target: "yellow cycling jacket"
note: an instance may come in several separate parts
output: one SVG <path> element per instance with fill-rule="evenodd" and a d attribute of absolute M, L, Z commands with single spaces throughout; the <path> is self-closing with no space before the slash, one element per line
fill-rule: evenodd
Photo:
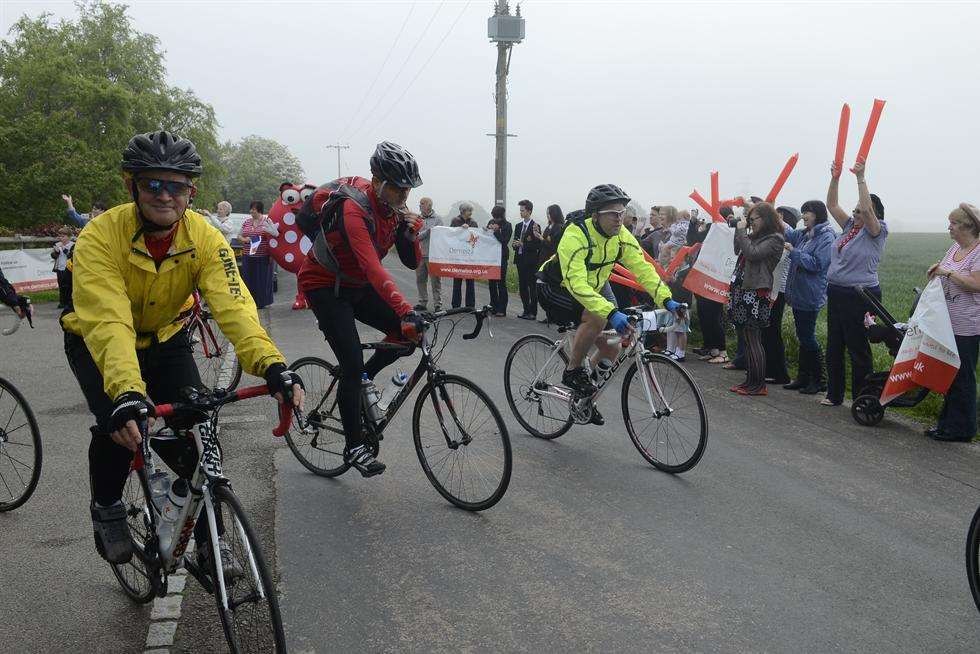
<path fill-rule="evenodd" d="M 628 230 L 621 228 L 617 235 L 607 236 L 597 228 L 592 217 L 581 223 L 570 222 L 566 227 L 555 253 L 541 268 L 547 278 L 551 277 L 549 269 L 560 275 L 561 285 L 588 311 L 599 316 L 608 316 L 616 309 L 615 305 L 605 298 L 599 292 L 608 280 L 615 264 L 620 263 L 636 276 L 638 282 L 651 296 L 660 307 L 664 301 L 671 298 L 671 290 L 662 281 L 654 268 L 645 258 L 636 239 Z"/>
<path fill-rule="evenodd" d="M 183 328 L 182 322 L 175 322 L 182 306 L 195 288 L 200 290 L 221 330 L 230 340 L 245 371 L 262 377 L 268 365 L 285 360 L 259 323 L 255 304 L 240 276 L 232 250 L 221 233 L 198 214 L 188 210 L 180 222 L 168 255 L 157 267 L 146 247 L 133 202 L 112 208 L 88 223 L 78 238 L 73 256 L 73 310 L 62 316 L 61 324 L 66 331 L 82 337 L 104 379 L 105 392 L 113 400 L 126 391 L 146 392 L 136 353 L 156 342 L 165 342 Z"/>

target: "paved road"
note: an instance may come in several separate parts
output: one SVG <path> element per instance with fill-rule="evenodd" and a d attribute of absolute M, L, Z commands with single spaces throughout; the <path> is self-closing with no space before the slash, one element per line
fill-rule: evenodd
<path fill-rule="evenodd" d="M 516 461 L 510 490 L 498 506 L 478 516 L 456 510 L 439 497 L 424 478 L 411 445 L 410 411 L 399 414 L 384 443 L 383 458 L 390 468 L 382 477 L 364 480 L 352 473 L 331 481 L 308 474 L 286 451 L 277 452 L 277 538 L 287 630 L 294 651 L 963 651 L 980 648 L 980 621 L 965 582 L 962 548 L 968 521 L 980 500 L 977 445 L 939 445 L 890 420 L 874 431 L 856 427 L 846 410 L 818 407 L 815 399 L 779 391 L 767 398 L 739 398 L 727 392 L 735 376 L 703 363 L 689 366 L 704 388 L 713 430 L 705 460 L 687 475 L 670 477 L 646 465 L 629 442 L 618 413 L 618 394 L 605 395 L 606 428 L 576 428 L 558 441 L 544 442 L 525 435 L 507 410 L 501 379 L 506 351 L 519 335 L 538 326 L 511 319 L 494 323 L 495 340 L 455 341 L 442 361 L 446 368 L 477 380 L 507 415 Z"/>
<path fill-rule="evenodd" d="M 675 478 L 658 472 L 643 462 L 625 437 L 614 392 L 604 399 L 607 428 L 578 428 L 553 443 L 523 435 L 506 406 L 501 380 L 504 354 L 516 338 L 534 325 L 511 319 L 494 323 L 495 340 L 455 341 L 442 360 L 446 368 L 473 377 L 493 396 L 511 428 L 515 465 L 510 491 L 497 507 L 476 516 L 452 508 L 432 489 L 421 472 L 411 443 L 409 413 L 403 409 L 384 444 L 388 473 L 371 481 L 349 474 L 337 480 L 318 479 L 300 467 L 281 443 L 273 443 L 262 420 L 268 403 L 245 403 L 226 412 L 226 467 L 277 564 L 291 651 L 515 651 L 538 650 L 747 651 L 976 651 L 980 640 L 980 618 L 973 607 L 963 572 L 962 547 L 968 521 L 979 501 L 980 446 L 937 444 L 890 420 L 876 430 L 858 429 L 843 409 L 824 409 L 813 400 L 780 391 L 767 398 L 736 398 L 725 391 L 734 377 L 706 364 L 690 364 L 709 405 L 713 432 L 704 460 L 693 472 Z M 64 360 L 53 308 L 41 307 L 39 327 L 2 339 L 2 373 L 28 392 L 42 426 L 46 446 L 42 482 L 30 503 L 10 514 L 0 514 L 0 652 L 53 651 L 137 652 L 142 648 L 150 612 L 129 603 L 92 547 L 87 506 L 87 413 Z M 270 313 L 270 329 L 290 359 L 328 351 L 307 312 L 289 312 L 286 287 Z M 174 651 L 222 651 L 221 636 L 211 600 L 190 585 Z"/>

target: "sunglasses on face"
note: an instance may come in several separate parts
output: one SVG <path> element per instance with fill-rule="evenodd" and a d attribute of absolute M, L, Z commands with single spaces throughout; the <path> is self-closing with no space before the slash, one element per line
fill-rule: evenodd
<path fill-rule="evenodd" d="M 600 216 L 605 216 L 609 218 L 617 217 L 621 219 L 625 216 L 626 212 L 626 208 L 622 210 L 607 210 L 599 211 L 598 214 Z"/>
<path fill-rule="evenodd" d="M 192 185 L 177 181 L 163 180 L 152 178 L 138 178 L 136 181 L 139 190 L 153 195 L 158 196 L 165 192 L 172 197 L 184 197 L 193 196 L 196 192 L 196 188 Z"/>

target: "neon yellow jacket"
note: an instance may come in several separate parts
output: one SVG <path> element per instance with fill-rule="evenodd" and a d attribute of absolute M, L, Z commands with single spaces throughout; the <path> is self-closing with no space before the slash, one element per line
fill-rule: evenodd
<path fill-rule="evenodd" d="M 617 235 L 607 236 L 598 229 L 592 217 L 583 222 L 588 235 L 576 224 L 570 223 L 566 226 L 555 255 L 543 264 L 542 270 L 557 257 L 561 275 L 561 285 L 588 311 L 599 316 L 608 316 L 617 308 L 599 292 L 608 280 L 615 264 L 620 263 L 636 276 L 638 282 L 651 296 L 660 307 L 664 301 L 671 298 L 671 290 L 661 280 L 655 269 L 645 258 L 635 237 L 622 227 Z M 589 238 L 592 244 L 590 257 Z"/>
<path fill-rule="evenodd" d="M 180 309 L 195 288 L 200 290 L 221 330 L 230 340 L 245 371 L 260 377 L 271 363 L 284 362 L 284 358 L 259 323 L 255 304 L 239 274 L 231 248 L 221 233 L 199 214 L 188 210 L 179 225 L 169 253 L 157 268 L 145 245 L 133 202 L 112 208 L 88 223 L 78 238 L 73 256 L 73 310 L 62 317 L 61 324 L 66 331 L 82 337 L 104 379 L 105 393 L 113 399 L 128 391 L 147 393 L 135 352 L 157 342 L 165 342 L 183 328 L 182 322 L 176 322 Z"/>

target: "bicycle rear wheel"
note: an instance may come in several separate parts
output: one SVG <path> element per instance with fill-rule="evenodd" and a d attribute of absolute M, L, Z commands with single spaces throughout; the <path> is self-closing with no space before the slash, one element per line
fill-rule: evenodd
<path fill-rule="evenodd" d="M 457 507 L 472 511 L 480 511 L 495 505 L 507 490 L 512 470 L 512 455 L 508 432 L 500 414 L 490 398 L 476 384 L 462 377 L 445 374 L 426 384 L 416 400 L 412 423 L 416 452 L 427 478 L 442 496 Z"/>
<path fill-rule="evenodd" d="M 113 573 L 126 594 L 137 603 L 148 603 L 157 595 L 156 588 L 160 582 L 147 553 L 147 545 L 153 532 L 152 524 L 148 506 L 149 499 L 138 471 L 130 471 L 123 490 L 122 500 L 126 506 L 127 520 L 134 548 L 133 557 L 127 564 L 110 564 Z"/>
<path fill-rule="evenodd" d="M 216 602 L 227 643 L 232 653 L 255 653 L 286 652 L 286 646 L 277 593 L 259 541 L 237 497 L 228 485 L 221 484 L 214 488 L 212 496 L 216 515 L 221 515 L 225 529 L 222 539 L 230 548 L 233 564 L 242 574 L 230 577 L 224 573 L 226 566 L 212 556 L 212 568 L 209 572 L 214 580 L 219 573 L 224 576 L 225 598 L 221 594 L 217 580 L 214 585 Z M 211 547 L 207 542 L 198 546 Z"/>
<path fill-rule="evenodd" d="M 968 532 L 966 546 L 966 564 L 968 580 L 971 593 L 978 610 L 980 612 L 980 507 L 978 507 L 971 522 Z"/>
<path fill-rule="evenodd" d="M 296 419 L 285 437 L 290 450 L 302 465 L 315 474 L 328 477 L 335 477 L 347 471 L 350 467 L 344 462 L 343 455 L 346 442 L 343 433 L 337 401 L 337 389 L 339 381 L 335 367 L 323 360 L 315 357 L 303 357 L 289 367 L 301 377 L 305 387 L 307 412 L 303 416 L 301 425 Z"/>
<path fill-rule="evenodd" d="M 556 345 L 553 340 L 539 334 L 530 334 L 516 341 L 508 353 L 504 365 L 505 390 L 509 406 L 518 422 L 532 435 L 544 439 L 555 439 L 566 433 L 574 423 L 567 402 L 538 392 L 552 390 L 559 384 L 568 360 L 565 350 L 560 350 L 557 356 L 551 357 Z M 547 361 L 547 369 L 543 369 Z"/>
<path fill-rule="evenodd" d="M 189 331 L 193 352 L 203 383 L 209 388 L 223 388 L 227 390 L 234 390 L 240 382 L 243 373 L 241 365 L 232 346 L 209 313 L 203 312 L 199 318 L 191 321 Z"/>
<path fill-rule="evenodd" d="M 35 490 L 40 476 L 42 461 L 42 447 L 39 429 L 34 415 L 28 403 L 16 388 L 9 382 L 0 377 L 0 512 L 10 511 L 22 505 L 28 500 Z"/>
<path fill-rule="evenodd" d="M 645 354 L 643 361 L 643 370 L 639 370 L 635 362 L 628 369 L 622 387 L 622 409 L 624 421 L 631 440 L 644 459 L 662 471 L 673 473 L 685 472 L 696 465 L 704 453 L 708 435 L 708 421 L 703 399 L 693 379 L 687 371 L 677 363 L 665 356 L 657 354 Z"/>

